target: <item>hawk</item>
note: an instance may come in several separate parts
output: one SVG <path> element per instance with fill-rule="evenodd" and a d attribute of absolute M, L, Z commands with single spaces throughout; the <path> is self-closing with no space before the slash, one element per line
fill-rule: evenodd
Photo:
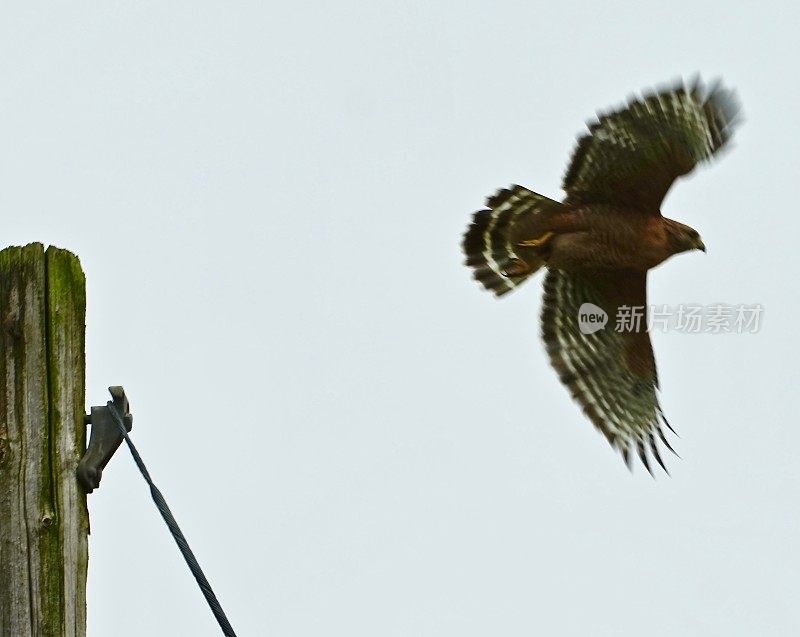
<path fill-rule="evenodd" d="M 630 98 L 624 108 L 598 115 L 579 139 L 562 182 L 565 200 L 558 202 L 519 185 L 500 190 L 487 200 L 486 208 L 476 212 L 463 238 L 462 248 L 476 280 L 498 297 L 511 292 L 542 267 L 546 268 L 541 316 L 542 336 L 551 364 L 586 415 L 631 467 L 631 453 L 634 449 L 651 475 L 650 454 L 666 472 L 656 439 L 672 451 L 661 424 L 671 429 L 657 400 L 658 377 L 646 320 L 633 321 L 622 330 L 612 322 L 622 312 L 647 312 L 646 273 L 677 253 L 706 249 L 696 229 L 662 216 L 660 206 L 674 180 L 691 172 L 698 163 L 710 161 L 727 144 L 738 121 L 739 107 L 735 93 L 716 82 L 708 88 L 697 79 L 688 84 L 680 81 L 671 86 Z M 586 308 L 604 312 L 612 321 L 603 328 L 581 329 L 579 314 Z"/>

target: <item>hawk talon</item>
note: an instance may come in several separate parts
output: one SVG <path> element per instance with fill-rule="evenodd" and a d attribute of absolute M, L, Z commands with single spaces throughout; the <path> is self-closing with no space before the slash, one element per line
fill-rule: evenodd
<path fill-rule="evenodd" d="M 502 275 L 507 278 L 525 276 L 531 272 L 532 268 L 528 263 L 520 259 L 513 259 L 510 263 L 508 267 L 502 270 Z"/>
<path fill-rule="evenodd" d="M 517 246 L 522 247 L 540 247 L 544 245 L 553 237 L 555 233 L 551 231 L 548 231 L 540 237 L 536 239 L 527 240 L 517 243 Z"/>

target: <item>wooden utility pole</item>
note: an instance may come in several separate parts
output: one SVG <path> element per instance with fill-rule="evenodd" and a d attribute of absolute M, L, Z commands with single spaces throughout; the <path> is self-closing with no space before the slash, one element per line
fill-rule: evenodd
<path fill-rule="evenodd" d="M 75 471 L 85 446 L 85 279 L 77 257 L 65 250 L 33 244 L 0 250 L 0 637 L 85 637 L 88 516 L 85 497 L 76 480 Z"/>

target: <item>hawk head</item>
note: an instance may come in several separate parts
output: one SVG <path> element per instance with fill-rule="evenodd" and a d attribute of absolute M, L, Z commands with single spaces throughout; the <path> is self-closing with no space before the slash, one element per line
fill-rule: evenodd
<path fill-rule="evenodd" d="M 670 219 L 665 219 L 666 223 L 665 226 L 667 230 L 669 244 L 674 254 L 697 249 L 705 252 L 706 248 L 698 232 L 689 226 Z"/>

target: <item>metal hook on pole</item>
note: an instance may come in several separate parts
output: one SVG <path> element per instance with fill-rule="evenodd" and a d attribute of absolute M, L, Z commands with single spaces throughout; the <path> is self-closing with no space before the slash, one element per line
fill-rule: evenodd
<path fill-rule="evenodd" d="M 76 472 L 78 480 L 87 494 L 99 487 L 103 470 L 123 440 L 123 436 L 111 413 L 108 405 L 102 406 L 92 406 L 90 414 L 85 417 L 85 423 L 91 426 L 91 435 L 86 451 L 78 465 Z M 112 398 L 112 402 L 118 413 L 122 414 L 125 427 L 129 433 L 132 428 L 133 418 L 130 412 L 130 406 L 122 386 L 113 386 L 108 388 Z"/>

